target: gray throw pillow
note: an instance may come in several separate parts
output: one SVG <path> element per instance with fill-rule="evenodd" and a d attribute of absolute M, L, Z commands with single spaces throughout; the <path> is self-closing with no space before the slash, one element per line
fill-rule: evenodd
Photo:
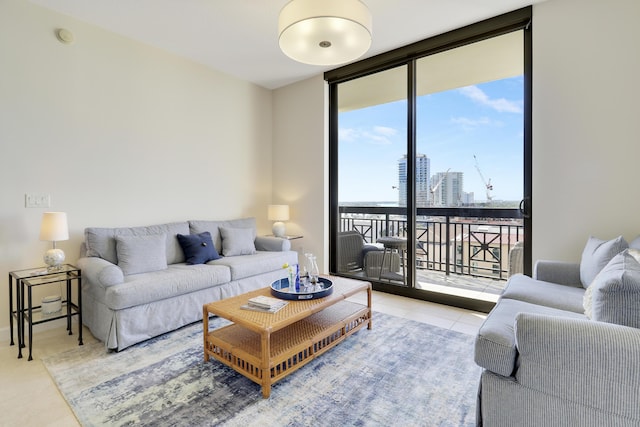
<path fill-rule="evenodd" d="M 253 229 L 249 228 L 233 228 L 221 227 L 219 228 L 222 239 L 222 254 L 225 256 L 248 255 L 256 253 L 255 243 L 254 242 L 255 238 Z"/>
<path fill-rule="evenodd" d="M 587 291 L 591 291 L 591 311 L 589 314 L 585 303 L 585 314 L 593 320 L 640 328 L 640 263 L 630 252 L 626 250 L 614 257 L 596 277 Z"/>
<path fill-rule="evenodd" d="M 116 236 L 116 249 L 118 260 L 118 265 L 122 270 L 124 275 L 128 275 L 163 270 L 167 268 L 166 251 L 166 234 L 157 234 L 155 235 L 140 235 Z"/>
<path fill-rule="evenodd" d="M 585 289 L 589 286 L 596 276 L 608 263 L 612 258 L 624 250 L 628 248 L 628 244 L 621 235 L 616 238 L 608 241 L 599 239 L 590 235 L 583 251 L 580 264 L 580 279 L 582 284 Z"/>

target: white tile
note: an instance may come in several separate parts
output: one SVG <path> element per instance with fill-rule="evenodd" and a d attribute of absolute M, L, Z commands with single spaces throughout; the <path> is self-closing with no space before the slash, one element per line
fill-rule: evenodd
<path fill-rule="evenodd" d="M 486 318 L 487 314 L 486 313 L 474 312 L 468 312 L 462 313 L 458 321 L 459 323 L 463 323 L 469 325 L 476 326 L 480 327 Z"/>
<path fill-rule="evenodd" d="M 479 328 L 479 326 L 472 325 L 460 322 L 456 322 L 450 329 L 454 331 L 463 333 L 469 335 L 473 336 L 477 335 Z"/>

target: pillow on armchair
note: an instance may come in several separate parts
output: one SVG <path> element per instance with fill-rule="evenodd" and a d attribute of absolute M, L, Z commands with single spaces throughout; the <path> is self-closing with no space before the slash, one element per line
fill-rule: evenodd
<path fill-rule="evenodd" d="M 606 241 L 590 236 L 583 251 L 580 264 L 580 279 L 584 289 L 588 288 L 599 272 L 608 264 L 611 259 L 624 250 L 628 248 L 628 244 L 622 236 Z"/>
<path fill-rule="evenodd" d="M 613 258 L 596 277 L 585 293 L 584 301 L 585 315 L 593 320 L 640 328 L 640 264 L 632 251 L 627 249 Z"/>

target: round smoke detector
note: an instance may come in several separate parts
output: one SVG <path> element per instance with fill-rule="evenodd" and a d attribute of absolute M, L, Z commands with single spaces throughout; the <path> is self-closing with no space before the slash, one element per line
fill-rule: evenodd
<path fill-rule="evenodd" d="M 56 32 L 56 36 L 59 41 L 65 44 L 70 44 L 74 42 L 75 38 L 72 32 L 66 29 L 57 29 Z"/>

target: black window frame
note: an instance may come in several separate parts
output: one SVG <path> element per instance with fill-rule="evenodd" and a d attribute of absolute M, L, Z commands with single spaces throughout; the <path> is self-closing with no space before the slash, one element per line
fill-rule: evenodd
<path fill-rule="evenodd" d="M 328 84 L 329 108 L 329 267 L 331 274 L 337 274 L 337 236 L 339 225 L 338 178 L 338 84 L 400 66 L 407 66 L 407 105 L 408 113 L 407 132 L 410 142 L 407 148 L 407 168 L 413 176 L 407 176 L 407 194 L 412 196 L 408 197 L 407 210 L 407 218 L 416 219 L 415 187 L 416 121 L 416 61 L 421 58 L 523 29 L 524 39 L 524 148 L 524 163 L 523 167 L 524 179 L 523 198 L 520 208 L 524 222 L 523 273 L 530 275 L 532 271 L 531 245 L 532 183 L 532 33 L 532 7 L 528 6 L 511 12 L 454 30 L 326 72 L 324 78 Z M 493 307 L 492 303 L 447 295 L 437 296 L 410 288 L 397 287 L 374 283 L 374 289 L 426 300 L 487 312 Z M 408 247 L 407 252 L 410 263 L 415 263 L 415 248 Z M 415 242 L 414 230 L 410 226 L 411 231 L 407 236 L 408 242 Z M 409 269 L 407 280 L 413 281 L 413 269 Z"/>

